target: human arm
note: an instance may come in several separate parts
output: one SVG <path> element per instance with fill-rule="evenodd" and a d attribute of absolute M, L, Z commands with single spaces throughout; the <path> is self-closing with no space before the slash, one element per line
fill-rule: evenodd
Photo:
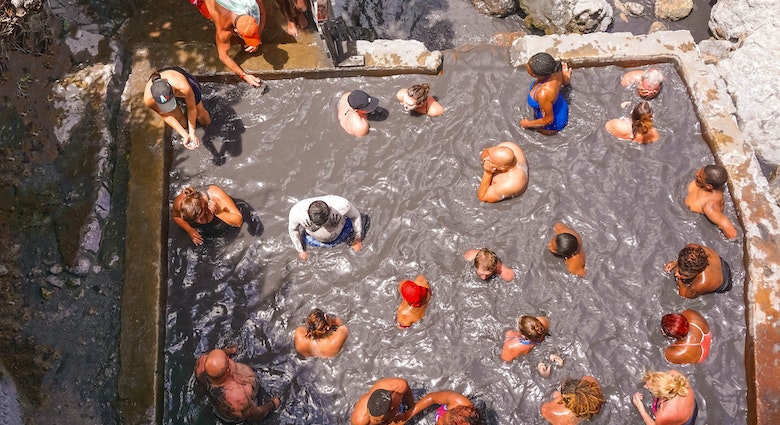
<path fill-rule="evenodd" d="M 500 261 L 499 260 L 497 264 L 496 273 L 505 281 L 511 281 L 515 276 L 515 272 Z"/>
<path fill-rule="evenodd" d="M 294 247 L 298 253 L 298 257 L 303 261 L 307 261 L 308 255 L 304 249 L 302 241 L 304 228 L 302 222 L 299 217 L 301 213 L 305 215 L 306 211 L 298 211 L 298 203 L 290 211 L 288 227 L 288 233 L 292 241 Z"/>
<path fill-rule="evenodd" d="M 199 245 L 203 244 L 203 239 L 199 232 L 190 225 L 181 215 L 180 205 L 184 197 L 183 193 L 177 196 L 174 200 L 171 212 L 171 215 L 175 223 L 185 231 L 191 239 L 195 245 Z"/>
<path fill-rule="evenodd" d="M 200 141 L 195 132 L 197 120 L 197 115 L 198 111 L 194 93 L 185 77 L 184 84 L 177 84 L 177 88 L 184 96 L 186 105 L 188 130 L 189 139 L 185 141 L 184 146 L 188 149 L 195 149 L 200 145 Z"/>
<path fill-rule="evenodd" d="M 677 266 L 677 261 L 675 260 L 676 261 L 671 261 L 666 263 L 664 267 L 664 271 L 668 273 L 674 272 Z"/>
<path fill-rule="evenodd" d="M 645 424 L 646 425 L 656 425 L 655 421 L 650 415 L 647 411 L 643 403 L 643 394 L 640 392 L 636 392 L 632 397 L 632 401 L 634 405 L 637 409 Z"/>
<path fill-rule="evenodd" d="M 493 177 L 493 173 L 484 170 L 478 191 L 478 197 L 481 201 L 486 202 L 492 203 L 500 201 L 504 199 L 505 197 L 492 183 Z"/>
<path fill-rule="evenodd" d="M 407 421 L 424 410 L 434 405 L 446 405 L 449 410 L 459 406 L 469 406 L 473 405 L 469 399 L 458 393 L 450 391 L 439 391 L 426 394 L 415 403 L 414 408 L 409 411 L 405 416 Z"/>
<path fill-rule="evenodd" d="M 727 217 L 723 214 L 722 207 L 713 203 L 708 203 L 704 205 L 703 212 L 708 219 L 720 228 L 726 238 L 731 240 L 737 237 L 737 230 Z"/>
<path fill-rule="evenodd" d="M 358 209 L 353 205 L 349 202 L 347 202 L 347 208 L 345 214 L 345 216 L 351 219 L 355 236 L 353 243 L 351 245 L 355 252 L 362 250 L 363 227 L 362 218 L 360 213 Z"/>
<path fill-rule="evenodd" d="M 249 405 L 242 411 L 242 415 L 245 420 L 259 420 L 264 418 L 269 413 L 275 410 L 280 404 L 280 399 L 275 396 L 272 400 L 259 406 L 250 401 Z"/>
<path fill-rule="evenodd" d="M 234 227 L 240 227 L 243 223 L 243 217 L 232 198 L 228 195 L 218 186 L 210 186 L 207 190 L 211 198 L 208 204 L 210 211 L 227 224 Z"/>
<path fill-rule="evenodd" d="M 479 250 L 475 249 L 470 249 L 465 252 L 463 256 L 468 261 L 473 262 Z"/>
<path fill-rule="evenodd" d="M 561 65 L 562 71 L 561 69 L 562 77 L 562 84 L 567 86 L 570 82 L 572 71 L 572 70 L 568 63 L 562 61 Z"/>
<path fill-rule="evenodd" d="M 676 283 L 678 290 L 679 294 L 683 297 L 691 299 L 698 297 L 701 294 L 695 290 L 693 286 L 696 286 L 696 282 L 689 285 L 687 285 L 680 280 L 682 279 L 676 279 Z M 701 276 L 697 276 L 696 280 L 700 280 Z"/>
<path fill-rule="evenodd" d="M 246 73 L 234 60 L 229 54 L 230 42 L 232 35 L 232 31 L 219 28 L 217 22 L 214 23 L 217 27 L 216 32 L 216 43 L 219 59 L 232 71 L 238 75 L 243 80 L 252 86 L 256 87 L 260 87 L 262 82 L 258 77 Z"/>
<path fill-rule="evenodd" d="M 541 112 L 541 117 L 533 120 L 523 119 L 520 122 L 521 127 L 525 129 L 543 127 L 550 124 L 554 121 L 553 103 L 558 94 L 558 90 L 552 90 L 546 85 L 549 83 L 542 83 L 541 87 L 538 88 L 536 92 L 536 99 L 539 105 Z"/>

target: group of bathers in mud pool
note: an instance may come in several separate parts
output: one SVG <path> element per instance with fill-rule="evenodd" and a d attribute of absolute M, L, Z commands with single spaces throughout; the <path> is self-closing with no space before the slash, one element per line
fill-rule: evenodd
<path fill-rule="evenodd" d="M 483 424 L 480 412 L 468 398 L 454 391 L 432 391 L 415 402 L 407 380 L 394 377 L 380 379 L 356 402 L 350 421 L 355 425 L 404 423 L 434 404 L 436 424 Z M 260 386 L 251 367 L 231 360 L 235 347 L 212 350 L 198 358 L 195 369 L 196 381 L 207 391 L 216 415 L 228 423 L 262 419 L 281 405 L 278 397 L 259 405 L 255 400 Z M 364 224 L 359 210 L 342 196 L 326 195 L 300 200 L 290 209 L 288 231 L 301 262 L 308 259 L 307 246 L 330 247 L 346 242 L 356 251 L 362 249 Z M 179 66 L 154 71 L 144 90 L 145 105 L 155 111 L 177 132 L 186 148 L 195 149 L 200 143 L 194 131 L 196 124 L 208 125 L 211 117 L 202 104 L 200 83 Z M 242 226 L 243 217 L 232 198 L 216 185 L 198 188 L 187 187 L 175 197 L 170 215 L 197 246 L 229 229 Z M 536 53 L 525 66 L 532 79 L 527 102 L 534 112 L 534 119 L 521 119 L 520 126 L 551 136 L 564 128 L 568 120 L 568 105 L 560 89 L 570 81 L 572 69 L 546 53 Z M 631 399 L 646 424 L 694 424 L 699 407 L 687 378 L 675 370 L 644 373 L 643 380 L 653 399 L 649 414 L 639 391 Z M 692 299 L 707 293 L 725 293 L 733 287 L 729 265 L 715 251 L 703 245 L 688 244 L 679 252 L 677 260 L 666 263 L 665 270 L 674 274 L 680 296 Z M 521 195 L 528 185 L 528 169 L 523 151 L 514 143 L 504 142 L 481 151 L 483 173 L 477 196 L 483 202 L 496 202 Z M 624 73 L 620 84 L 636 92 L 641 99 L 629 118 L 607 121 L 606 129 L 619 138 L 645 144 L 658 140 L 658 133 L 653 127 L 651 101 L 660 91 L 664 74 L 655 67 Z M 548 402 L 541 404 L 541 416 L 552 424 L 570 424 L 589 420 L 600 411 L 605 398 L 595 377 L 565 378 Z M 664 315 L 661 320 L 663 334 L 674 341 L 664 350 L 667 361 L 677 364 L 702 363 L 708 356 L 712 337 L 708 323 L 698 311 L 688 310 Z M 724 213 L 725 168 L 709 164 L 697 170 L 688 188 L 685 204 L 691 211 L 705 215 L 729 239 L 737 238 L 737 230 Z M 341 319 L 315 308 L 294 334 L 294 347 L 303 357 L 333 357 L 339 353 L 349 333 Z M 545 339 L 550 325 L 548 317 L 523 315 L 518 321 L 518 330 L 507 330 L 501 356 L 506 363 L 528 353 Z M 368 116 L 376 111 L 380 100 L 359 89 L 343 94 L 339 101 L 337 115 L 340 125 L 349 134 L 360 138 L 369 132 Z M 427 278 L 423 275 L 398 283 L 401 299 L 396 318 L 397 326 L 404 330 L 423 318 L 432 294 Z M 564 261 L 569 273 L 584 277 L 586 273 L 585 255 L 580 234 L 563 223 L 556 222 L 547 248 Z M 417 115 L 440 116 L 445 110 L 431 94 L 426 83 L 399 90 L 395 96 L 403 109 Z M 508 281 L 514 279 L 514 271 L 487 248 L 466 250 L 463 257 L 473 263 L 479 277 L 484 280 L 497 276 Z M 542 377 L 549 377 L 553 365 L 563 366 L 563 359 L 552 353 L 548 361 L 538 363 L 537 370 Z"/>

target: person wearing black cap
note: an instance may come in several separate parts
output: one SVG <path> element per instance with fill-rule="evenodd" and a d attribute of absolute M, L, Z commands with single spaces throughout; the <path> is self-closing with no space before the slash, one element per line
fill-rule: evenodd
<path fill-rule="evenodd" d="M 144 104 L 162 117 L 165 123 L 171 127 L 181 136 L 183 145 L 188 149 L 195 149 L 201 144 L 195 133 L 196 123 L 206 126 L 212 121 L 210 115 L 203 105 L 200 84 L 195 78 L 178 66 L 155 71 L 150 77 L 144 89 Z M 181 108 L 178 105 L 186 105 L 186 118 Z"/>
<path fill-rule="evenodd" d="M 412 410 L 415 404 L 412 392 L 406 380 L 401 378 L 381 378 L 370 389 L 368 393 L 361 396 L 356 403 L 350 419 L 351 425 L 380 425 L 398 422 L 403 423 L 411 417 Z"/>
<path fill-rule="evenodd" d="M 338 118 L 341 125 L 348 134 L 359 137 L 363 137 L 369 133 L 369 125 L 367 115 L 373 112 L 377 109 L 380 100 L 371 96 L 361 90 L 356 90 L 345 94 L 341 98 L 338 105 Z"/>

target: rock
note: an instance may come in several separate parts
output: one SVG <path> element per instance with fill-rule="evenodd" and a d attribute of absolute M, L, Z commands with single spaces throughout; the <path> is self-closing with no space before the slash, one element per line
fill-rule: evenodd
<path fill-rule="evenodd" d="M 582 34 L 606 30 L 612 22 L 613 10 L 609 3 L 605 0 L 519 0 L 520 7 L 526 15 L 525 23 L 528 27 L 538 29 L 547 34 L 580 33 Z"/>
<path fill-rule="evenodd" d="M 638 3 L 634 2 L 625 2 L 624 5 L 627 13 L 634 16 L 640 16 L 644 14 L 644 6 Z"/>
<path fill-rule="evenodd" d="M 487 15 L 498 17 L 504 17 L 517 12 L 517 2 L 514 0 L 471 0 L 471 2 L 479 12 Z"/>
<path fill-rule="evenodd" d="M 5 275 L 8 274 L 9 270 L 8 269 L 4 264 L 0 264 L 0 277 Z"/>
<path fill-rule="evenodd" d="M 739 41 L 763 26 L 769 26 L 775 28 L 780 27 L 780 2 L 773 0 L 719 0 L 711 9 L 709 28 L 712 34 L 717 38 L 733 41 Z"/>
<path fill-rule="evenodd" d="M 50 284 L 52 286 L 59 288 L 63 288 L 65 285 L 65 280 L 55 275 L 51 275 L 46 278 L 46 282 Z"/>
<path fill-rule="evenodd" d="M 69 278 L 66 282 L 67 285 L 71 287 L 77 287 L 81 285 L 81 280 L 78 278 Z"/>
<path fill-rule="evenodd" d="M 41 287 L 40 290 L 43 297 L 46 300 L 50 299 L 53 294 L 53 290 L 49 290 L 43 287 Z"/>
<path fill-rule="evenodd" d="M 705 62 L 709 64 L 716 63 L 725 58 L 737 47 L 732 43 L 725 40 L 709 39 L 707 40 L 703 40 L 698 44 L 699 46 L 700 55 Z"/>
<path fill-rule="evenodd" d="M 776 167 L 774 171 L 771 174 L 769 178 L 769 190 L 774 199 L 776 204 L 780 205 L 780 167 Z"/>
<path fill-rule="evenodd" d="M 49 270 L 50 272 L 51 273 L 56 275 L 62 273 L 63 269 L 63 267 L 61 264 L 57 263 L 57 264 L 52 265 Z"/>
<path fill-rule="evenodd" d="M 665 23 L 658 21 L 654 21 L 651 25 L 648 32 L 651 33 L 656 32 L 665 31 L 668 29 Z"/>
<path fill-rule="evenodd" d="M 655 0 L 655 17 L 662 19 L 668 19 L 674 21 L 682 19 L 688 16 L 692 12 L 693 6 L 693 0 Z"/>

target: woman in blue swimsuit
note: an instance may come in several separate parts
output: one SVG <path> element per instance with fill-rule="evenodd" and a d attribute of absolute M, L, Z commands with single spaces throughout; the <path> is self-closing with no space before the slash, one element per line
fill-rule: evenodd
<path fill-rule="evenodd" d="M 567 63 L 557 61 L 550 55 L 546 53 L 537 53 L 530 58 L 526 65 L 526 70 L 530 76 L 536 79 L 530 86 L 528 98 L 528 104 L 534 110 L 535 120 L 521 119 L 520 126 L 526 129 L 534 129 L 545 135 L 552 135 L 563 129 L 568 121 L 568 104 L 560 92 L 562 86 L 570 83 L 571 71 Z"/>

